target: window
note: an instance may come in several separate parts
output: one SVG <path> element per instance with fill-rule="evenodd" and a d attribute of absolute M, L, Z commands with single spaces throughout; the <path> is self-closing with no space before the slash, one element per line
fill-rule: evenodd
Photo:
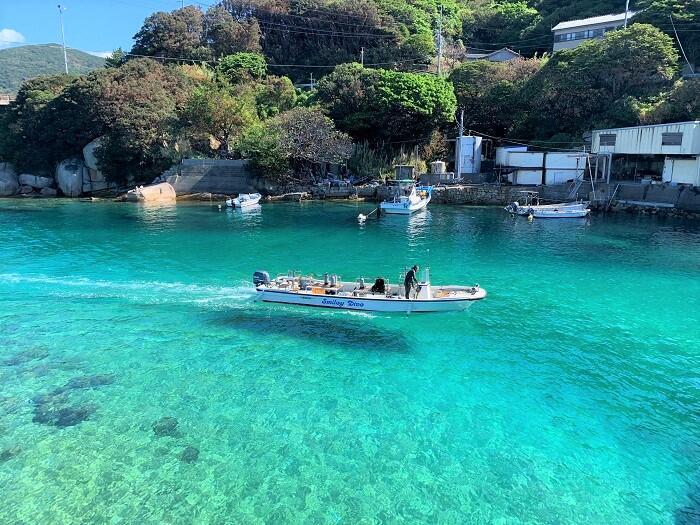
<path fill-rule="evenodd" d="M 599 145 L 602 146 L 615 146 L 616 142 L 616 134 L 601 134 L 599 138 Z"/>
<path fill-rule="evenodd" d="M 662 146 L 682 146 L 683 133 L 679 132 L 669 132 L 667 133 L 662 133 Z"/>

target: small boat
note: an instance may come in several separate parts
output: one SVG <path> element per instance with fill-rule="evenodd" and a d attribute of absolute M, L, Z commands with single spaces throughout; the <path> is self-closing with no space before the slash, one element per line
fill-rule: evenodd
<path fill-rule="evenodd" d="M 238 198 L 230 199 L 225 200 L 228 207 L 232 207 L 243 208 L 257 205 L 262 197 L 260 193 L 251 193 L 247 194 L 239 194 Z"/>
<path fill-rule="evenodd" d="M 424 270 L 423 277 L 408 299 L 404 297 L 405 290 L 403 284 L 395 285 L 387 283 L 383 278 L 377 278 L 372 286 L 368 286 L 363 278 L 352 281 L 341 281 L 337 275 L 326 274 L 320 279 L 309 276 L 302 276 L 294 272 L 271 279 L 267 271 L 254 272 L 253 279 L 257 294 L 256 300 L 267 302 L 350 310 L 382 312 L 440 312 L 465 310 L 475 302 L 486 297 L 486 291 L 477 284 L 473 286 L 434 286 L 430 283 L 428 270 Z"/>
<path fill-rule="evenodd" d="M 587 208 L 583 208 L 561 207 L 563 208 L 540 209 L 536 209 L 529 210 L 528 216 L 530 215 L 535 218 L 580 218 L 588 216 L 591 210 Z"/>
<path fill-rule="evenodd" d="M 586 210 L 590 202 L 581 201 L 565 203 L 545 204 L 540 204 L 540 201 L 538 192 L 527 191 L 523 191 L 524 200 L 524 204 L 520 204 L 519 201 L 515 201 L 504 208 L 508 213 L 519 215 L 532 215 L 536 217 L 535 212 L 560 211 L 566 210 L 573 212 L 577 210 L 580 211 Z M 584 216 L 588 214 L 590 210 L 583 215 L 574 215 L 577 216 Z"/>
<path fill-rule="evenodd" d="M 392 192 L 392 196 L 387 200 L 382 201 L 379 206 L 380 211 L 389 214 L 402 214 L 406 215 L 420 210 L 426 208 L 431 199 L 432 186 L 417 186 L 413 180 L 400 180 L 396 181 L 391 181 L 387 183 Z"/>

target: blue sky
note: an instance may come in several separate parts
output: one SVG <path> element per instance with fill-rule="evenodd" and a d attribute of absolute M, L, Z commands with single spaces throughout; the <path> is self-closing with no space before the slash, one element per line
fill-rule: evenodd
<path fill-rule="evenodd" d="M 108 52 L 120 46 L 126 50 L 131 48 L 133 35 L 137 32 L 146 17 L 156 11 L 169 11 L 180 7 L 181 0 L 0 0 L 0 49 L 16 45 L 16 42 L 31 44 L 54 43 L 60 42 L 60 30 L 57 4 L 61 3 L 66 9 L 64 13 L 64 22 L 66 37 L 66 44 L 70 47 L 90 52 Z"/>

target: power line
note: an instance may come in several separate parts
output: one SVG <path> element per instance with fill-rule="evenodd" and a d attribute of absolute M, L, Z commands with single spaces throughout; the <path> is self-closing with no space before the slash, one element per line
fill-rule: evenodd
<path fill-rule="evenodd" d="M 674 25 L 673 29 L 680 49 L 683 56 L 687 63 L 689 68 L 690 68 L 691 74 L 695 73 L 693 66 L 688 59 L 685 52 L 681 42 L 675 29 L 675 27 L 673 19 L 671 14 L 669 14 L 669 18 L 670 20 L 672 25 Z"/>

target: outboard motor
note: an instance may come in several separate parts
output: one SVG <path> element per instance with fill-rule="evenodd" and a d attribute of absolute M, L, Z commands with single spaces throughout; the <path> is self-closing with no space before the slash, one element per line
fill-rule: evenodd
<path fill-rule="evenodd" d="M 270 284 L 270 277 L 268 272 L 264 271 L 256 271 L 253 275 L 253 282 L 256 287 L 262 285 L 266 285 Z"/>

